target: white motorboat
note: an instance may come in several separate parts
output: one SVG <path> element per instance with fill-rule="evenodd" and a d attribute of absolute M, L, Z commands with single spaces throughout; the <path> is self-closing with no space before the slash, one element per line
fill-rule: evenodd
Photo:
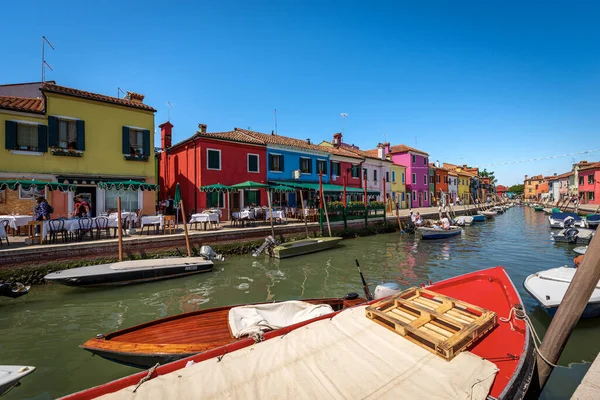
<path fill-rule="evenodd" d="M 473 222 L 474 218 L 471 216 L 459 216 L 454 219 L 454 225 L 461 226 L 470 226 Z"/>
<path fill-rule="evenodd" d="M 30 366 L 0 365 L 0 396 L 6 393 L 14 387 L 18 385 L 20 380 L 21 379 L 35 371 L 35 367 Z"/>
<path fill-rule="evenodd" d="M 450 229 L 433 228 L 425 227 L 420 227 L 416 230 L 421 234 L 422 239 L 442 239 L 450 237 L 460 235 L 462 232 L 462 228 L 455 226 L 450 226 Z"/>
<path fill-rule="evenodd" d="M 593 236 L 595 231 L 593 230 L 582 228 L 574 228 L 570 228 L 564 229 L 558 232 L 553 232 L 551 236 L 555 242 L 562 242 L 576 244 L 588 244 Z"/>
<path fill-rule="evenodd" d="M 581 228 L 586 228 L 586 221 L 579 216 L 578 214 L 569 212 L 554 212 L 548 217 L 551 228 L 559 229 L 563 229 L 571 226 Z"/>
<path fill-rule="evenodd" d="M 490 219 L 496 216 L 497 214 L 497 212 L 487 210 L 489 211 L 478 211 L 479 216 L 480 215 L 484 215 L 486 218 Z"/>
<path fill-rule="evenodd" d="M 564 266 L 535 273 L 527 277 L 524 282 L 524 286 L 527 292 L 553 317 L 564 296 L 576 272 L 576 268 Z M 596 317 L 600 315 L 600 284 L 597 284 L 587 305 L 581 317 L 582 318 Z"/>
<path fill-rule="evenodd" d="M 588 248 L 588 246 L 581 246 L 574 248 L 573 251 L 579 254 L 584 255 L 586 252 Z"/>

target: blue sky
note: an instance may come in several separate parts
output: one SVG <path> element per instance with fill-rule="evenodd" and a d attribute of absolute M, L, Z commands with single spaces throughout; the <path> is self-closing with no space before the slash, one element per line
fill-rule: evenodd
<path fill-rule="evenodd" d="M 342 130 L 341 113 L 346 112 L 344 141 L 370 149 L 386 139 L 394 144 L 403 143 L 427 151 L 433 161 L 478 165 L 517 161 L 600 148 L 600 45 L 597 18 L 600 13 L 600 3 L 592 1 L 565 2 L 455 1 L 334 2 L 330 1 L 196 1 L 92 2 L 58 1 L 9 2 L 3 6 L 3 32 L 0 38 L 3 60 L 0 64 L 0 84 L 40 80 L 40 37 L 45 34 L 57 49 L 47 52 L 47 60 L 55 70 L 46 76 L 62 85 L 117 96 L 117 87 L 145 94 L 147 103 L 157 108 L 156 126 L 168 118 L 168 100 L 174 105 L 171 114 L 176 142 L 195 133 L 198 123 L 207 123 L 209 131 L 225 131 L 237 126 L 270 133 L 274 128 L 273 109 L 277 109 L 278 133 L 319 142 Z M 515 184 L 527 175 L 567 172 L 573 160 L 600 160 L 600 151 L 588 154 L 490 167 L 503 184 Z"/>

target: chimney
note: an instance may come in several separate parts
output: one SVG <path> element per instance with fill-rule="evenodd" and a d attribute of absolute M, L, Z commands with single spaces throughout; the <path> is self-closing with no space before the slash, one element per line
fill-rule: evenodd
<path fill-rule="evenodd" d="M 338 132 L 333 135 L 333 143 L 334 147 L 339 148 L 342 143 L 342 133 Z"/>
<path fill-rule="evenodd" d="M 525 175 L 525 180 L 529 179 L 528 178 L 528 175 Z"/>
<path fill-rule="evenodd" d="M 377 152 L 379 160 L 380 159 L 385 159 L 385 144 L 381 143 L 378 143 L 377 148 L 378 152 Z"/>
<path fill-rule="evenodd" d="M 131 101 L 135 103 L 143 103 L 143 101 L 145 97 L 144 95 L 133 92 L 129 92 L 128 90 L 126 97 L 126 99 Z"/>
<path fill-rule="evenodd" d="M 171 147 L 172 143 L 172 131 L 173 125 L 168 121 L 158 126 L 161 130 L 161 148 L 165 149 Z"/>
<path fill-rule="evenodd" d="M 206 134 L 207 132 L 207 125 L 205 124 L 200 124 L 198 125 L 199 131 L 199 133 L 202 134 Z"/>
<path fill-rule="evenodd" d="M 306 140 L 307 144 L 309 144 L 310 146 L 311 142 L 310 138 L 307 138 Z"/>

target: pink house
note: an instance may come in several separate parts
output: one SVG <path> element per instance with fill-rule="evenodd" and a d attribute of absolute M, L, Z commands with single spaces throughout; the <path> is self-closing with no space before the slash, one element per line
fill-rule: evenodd
<path fill-rule="evenodd" d="M 578 189 L 582 204 L 600 204 L 600 162 L 596 162 L 594 163 L 588 163 L 587 165 L 580 167 L 578 174 Z"/>
<path fill-rule="evenodd" d="M 411 207 L 429 207 L 431 199 L 429 197 L 429 175 L 428 154 L 419 150 L 402 144 L 402 145 L 391 146 L 389 154 L 394 163 L 406 166 L 406 182 L 407 204 Z"/>

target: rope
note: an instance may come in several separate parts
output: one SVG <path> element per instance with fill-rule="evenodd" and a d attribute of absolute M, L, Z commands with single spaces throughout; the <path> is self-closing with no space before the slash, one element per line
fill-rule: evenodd
<path fill-rule="evenodd" d="M 135 388 L 134 387 L 133 393 L 135 393 L 138 388 L 145 382 L 151 379 L 151 375 L 153 374 L 160 364 L 158 363 L 148 370 L 148 374 L 143 378 L 139 381 Z"/>
<path fill-rule="evenodd" d="M 511 331 L 515 331 L 512 321 L 513 313 L 515 319 L 524 321 L 526 325 L 529 329 L 533 337 L 533 341 L 535 349 L 540 358 L 544 361 L 549 365 L 555 367 L 570 368 L 555 364 L 546 359 L 546 358 L 541 352 L 538 346 L 538 342 L 540 345 L 542 342 L 530 319 L 522 308 L 517 308 L 513 307 L 510 312 L 508 318 L 499 317 L 500 322 L 508 322 L 511 327 Z"/>

